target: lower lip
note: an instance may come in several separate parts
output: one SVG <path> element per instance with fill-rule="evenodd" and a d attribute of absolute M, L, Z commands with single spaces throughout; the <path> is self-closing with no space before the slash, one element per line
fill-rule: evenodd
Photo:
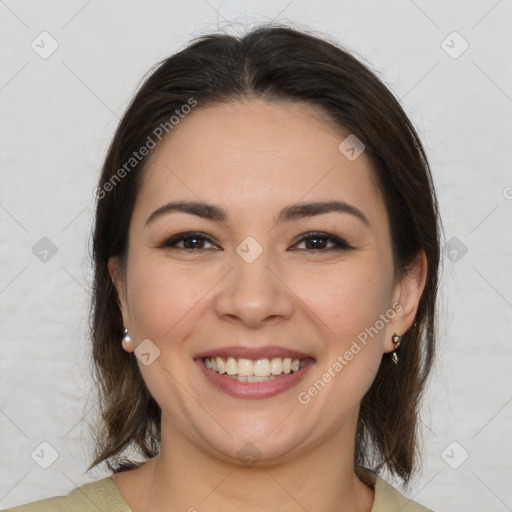
<path fill-rule="evenodd" d="M 314 365 L 314 359 L 307 359 L 303 367 L 298 371 L 288 374 L 282 374 L 271 380 L 264 382 L 242 382 L 225 375 L 222 375 L 205 367 L 204 359 L 200 358 L 195 360 L 203 373 L 210 382 L 218 388 L 233 397 L 247 399 L 260 399 L 273 397 L 291 388 L 301 381 L 310 368 Z"/>

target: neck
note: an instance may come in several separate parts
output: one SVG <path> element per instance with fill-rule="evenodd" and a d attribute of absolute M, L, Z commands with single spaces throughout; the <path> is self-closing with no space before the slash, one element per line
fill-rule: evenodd
<path fill-rule="evenodd" d="M 131 473 L 132 480 L 121 489 L 123 496 L 136 512 L 148 510 L 180 510 L 192 512 L 202 510 L 233 512 L 241 510 L 248 512 L 261 511 L 263 507 L 270 507 L 275 512 L 288 512 L 300 510 L 319 512 L 370 511 L 373 503 L 373 491 L 359 480 L 354 473 L 354 442 L 346 439 L 355 439 L 355 432 L 338 432 L 328 440 L 303 450 L 299 456 L 277 463 L 257 461 L 252 465 L 237 464 L 205 452 L 188 438 L 183 436 L 162 418 L 161 454 Z M 120 483 L 123 474 L 119 474 L 115 482 Z"/>

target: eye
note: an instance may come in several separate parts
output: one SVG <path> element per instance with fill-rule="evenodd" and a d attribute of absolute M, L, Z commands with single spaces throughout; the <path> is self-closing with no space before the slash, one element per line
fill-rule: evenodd
<path fill-rule="evenodd" d="M 313 233 L 309 233 L 300 239 L 297 245 L 304 243 L 306 244 L 306 250 L 317 252 L 326 252 L 334 250 L 347 250 L 352 248 L 347 242 L 340 238 L 326 233 L 315 232 Z M 331 243 L 331 247 L 326 247 Z"/>
<path fill-rule="evenodd" d="M 174 236 L 168 239 L 161 243 L 158 247 L 161 248 L 176 248 L 182 250 L 196 251 L 198 252 L 208 250 L 201 246 L 205 243 L 211 243 L 209 238 L 199 233 L 182 233 Z M 177 245 L 183 241 L 183 246 L 179 246 Z"/>
<path fill-rule="evenodd" d="M 335 250 L 346 250 L 353 249 L 347 242 L 340 238 L 326 233 L 316 232 L 312 232 L 302 237 L 292 250 L 306 250 L 310 252 L 327 252 Z M 175 235 L 161 243 L 158 247 L 165 249 L 178 249 L 188 251 L 202 252 L 209 249 L 204 247 L 204 243 L 208 243 L 214 245 L 210 238 L 200 233 L 187 232 Z M 296 247 L 302 243 L 306 244 L 305 249 L 297 249 Z M 218 250 L 216 247 L 214 250 Z"/>

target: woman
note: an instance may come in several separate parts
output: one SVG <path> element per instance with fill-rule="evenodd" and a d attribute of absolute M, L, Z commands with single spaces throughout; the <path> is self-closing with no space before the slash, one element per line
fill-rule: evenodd
<path fill-rule="evenodd" d="M 393 96 L 374 74 L 343 49 L 321 38 L 285 27 L 261 26 L 240 38 L 224 35 L 207 35 L 159 64 L 139 90 L 120 123 L 108 153 L 98 187 L 94 242 L 93 354 L 99 383 L 102 419 L 93 466 L 106 462 L 114 475 L 74 490 L 66 497 L 56 497 L 12 509 L 16 511 L 149 510 L 248 511 L 422 511 L 428 509 L 406 498 L 377 474 L 384 469 L 408 482 L 417 466 L 417 431 L 419 400 L 434 358 L 439 235 L 437 204 L 427 160 L 414 128 Z M 144 459 L 138 462 L 129 454 L 135 449 Z"/>

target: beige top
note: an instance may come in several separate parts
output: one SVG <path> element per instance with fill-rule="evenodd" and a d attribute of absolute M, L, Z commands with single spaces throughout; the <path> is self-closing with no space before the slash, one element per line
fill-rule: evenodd
<path fill-rule="evenodd" d="M 8 509 L 6 512 L 133 512 L 123 499 L 112 479 L 108 477 L 95 482 L 89 483 L 75 489 L 66 496 L 53 497 Z M 431 512 L 433 511 L 407 498 L 375 473 L 365 468 L 360 468 L 374 489 L 374 501 L 371 512 Z"/>

